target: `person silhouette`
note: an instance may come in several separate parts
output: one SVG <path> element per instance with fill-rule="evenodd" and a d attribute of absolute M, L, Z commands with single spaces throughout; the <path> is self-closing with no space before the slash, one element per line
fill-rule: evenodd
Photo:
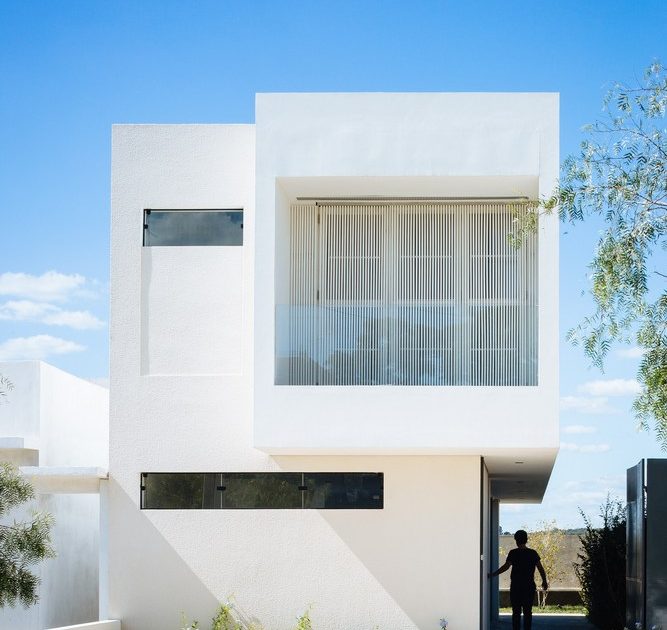
<path fill-rule="evenodd" d="M 487 574 L 490 579 L 506 571 L 511 567 L 512 571 L 510 577 L 510 600 L 512 608 L 512 630 L 521 630 L 521 616 L 523 610 L 523 630 L 532 630 L 532 608 L 536 590 L 534 576 L 536 567 L 542 578 L 542 589 L 547 590 L 548 586 L 546 573 L 541 563 L 539 554 L 534 550 L 527 547 L 528 536 L 526 530 L 518 530 L 514 535 L 517 548 L 510 551 L 504 564 L 495 571 Z"/>

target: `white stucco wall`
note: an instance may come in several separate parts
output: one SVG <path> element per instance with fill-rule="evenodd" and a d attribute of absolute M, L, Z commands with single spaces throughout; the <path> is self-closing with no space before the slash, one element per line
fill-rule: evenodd
<path fill-rule="evenodd" d="M 262 620 L 267 628 L 286 629 L 309 604 L 318 628 L 428 628 L 447 613 L 458 626 L 472 627 L 477 622 L 479 566 L 479 457 L 391 458 L 361 457 L 319 458 L 272 457 L 253 448 L 251 389 L 252 296 L 253 214 L 253 127 L 151 127 L 116 127 L 114 134 L 111 411 L 112 415 L 109 502 L 110 617 L 121 618 L 125 629 L 175 626 L 181 611 L 200 619 L 212 615 L 217 601 L 234 594 L 239 604 Z M 241 371 L 212 374 L 208 368 L 179 368 L 180 339 L 171 344 L 163 328 L 163 357 L 176 373 L 147 374 L 142 356 L 142 324 L 147 320 L 138 305 L 144 303 L 151 280 L 142 270 L 148 255 L 141 247 L 141 216 L 145 207 L 244 207 L 245 245 L 230 252 L 196 248 L 157 253 L 165 275 L 175 274 L 188 256 L 198 256 L 204 270 L 226 258 L 230 278 L 237 276 L 243 295 Z M 385 509 L 361 511 L 138 511 L 140 472 L 159 471 L 212 470 L 368 470 L 385 472 Z M 199 281 L 212 291 L 217 277 L 203 272 Z M 203 365 L 215 359 L 209 347 L 200 346 Z M 168 312 L 179 293 L 173 290 L 162 305 Z M 443 567 L 460 564 L 454 579 Z M 455 549 L 436 541 L 459 539 Z M 199 315 L 191 310 L 189 315 L 196 325 Z M 238 344 L 227 351 L 238 357 Z"/>
<path fill-rule="evenodd" d="M 480 623 L 480 456 L 486 451 L 546 455 L 550 471 L 557 443 L 557 361 L 540 362 L 540 388 L 483 388 L 298 388 L 274 386 L 274 316 L 283 273 L 285 221 L 276 221 L 296 194 L 535 195 L 553 183 L 557 166 L 557 99 L 552 95 L 484 97 L 481 104 L 447 95 L 338 95 L 271 95 L 258 99 L 257 156 L 254 125 L 120 125 L 113 132 L 111 319 L 111 425 L 109 499 L 109 617 L 122 619 L 124 630 L 177 626 L 182 610 L 191 618 L 210 619 L 217 602 L 231 596 L 269 630 L 286 630 L 310 603 L 316 629 L 431 629 L 445 615 L 453 627 L 475 629 Z M 235 471 L 280 471 L 380 471 L 385 473 L 384 510 L 140 511 L 140 472 Z M 244 246 L 240 248 L 141 248 L 143 209 L 244 208 Z M 555 357 L 557 284 L 549 274 L 543 290 L 540 356 Z M 555 255 L 556 223 L 545 222 L 539 239 L 544 256 Z"/>
<path fill-rule="evenodd" d="M 40 466 L 94 466 L 108 468 L 108 413 L 109 389 L 74 376 L 46 363 L 40 362 L 40 405 L 41 413 Z"/>
<path fill-rule="evenodd" d="M 0 372 L 13 383 L 14 388 L 0 405 L 0 437 L 22 437 L 29 450 L 37 451 L 30 458 L 30 465 L 51 466 L 98 466 L 106 469 L 108 462 L 108 389 L 70 374 L 41 361 L 18 361 L 14 362 L 0 362 Z"/>
<path fill-rule="evenodd" d="M 10 461 L 18 465 L 37 465 L 39 456 L 40 420 L 40 375 L 39 363 L 34 361 L 22 362 L 0 362 L 0 373 L 12 382 L 14 388 L 4 399 L 0 400 L 0 437 L 11 438 L 18 438 L 19 445 L 27 448 L 7 449 L 2 452 L 2 456 L 5 461 Z"/>
<path fill-rule="evenodd" d="M 242 368 L 242 339 L 243 285 L 242 247 L 149 247 L 142 250 L 142 374 L 229 374 L 240 373 Z"/>
<path fill-rule="evenodd" d="M 86 466 L 106 468 L 108 464 L 108 390 L 38 361 L 0 363 L 0 372 L 15 384 L 5 403 L 0 406 L 0 436 L 8 435 L 27 437 L 34 448 L 26 454 L 0 452 L 0 459 L 9 456 L 15 463 L 46 467 L 57 466 Z M 19 512 L 8 515 L 6 521 L 29 519 L 31 509 L 50 512 L 55 520 L 51 539 L 58 557 L 43 562 L 34 569 L 41 579 L 38 604 L 26 610 L 20 606 L 0 610 L 0 627 L 40 630 L 60 625 L 88 622 L 98 619 L 98 599 L 99 499 L 96 494 L 38 494 L 34 501 Z"/>
<path fill-rule="evenodd" d="M 51 512 L 56 520 L 52 540 L 58 557 L 44 562 L 40 570 L 41 579 L 39 611 L 39 625 L 31 627 L 42 629 L 62 625 L 95 621 L 98 617 L 99 510 L 99 497 L 95 494 L 54 494 L 39 496 L 39 508 Z"/>
<path fill-rule="evenodd" d="M 389 630 L 416 630 L 437 627 L 438 618 L 446 616 L 454 628 L 478 628 L 479 602 L 479 458 L 469 457 L 289 457 L 271 461 L 267 456 L 244 449 L 230 459 L 224 451 L 219 455 L 226 468 L 238 467 L 240 458 L 247 470 L 382 470 L 385 475 L 384 510 L 321 510 L 137 511 L 137 490 L 130 494 L 118 484 L 113 485 L 111 500 L 111 616 L 122 619 L 124 630 L 175 627 L 181 610 L 200 621 L 212 617 L 217 600 L 225 601 L 230 596 L 268 630 L 291 630 L 295 617 L 311 605 L 314 628 L 325 629 L 367 630 L 376 626 Z M 223 425 L 213 435 L 227 434 Z"/>

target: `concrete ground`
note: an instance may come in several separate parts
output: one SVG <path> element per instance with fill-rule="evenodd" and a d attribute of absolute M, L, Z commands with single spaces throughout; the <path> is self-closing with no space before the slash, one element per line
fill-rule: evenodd
<path fill-rule="evenodd" d="M 595 630 L 595 627 L 587 621 L 585 617 L 580 615 L 539 615 L 533 614 L 533 630 L 562 630 L 566 629 L 581 630 Z M 494 628 L 494 630 L 511 630 L 512 626 L 510 614 L 501 614 L 499 622 Z"/>

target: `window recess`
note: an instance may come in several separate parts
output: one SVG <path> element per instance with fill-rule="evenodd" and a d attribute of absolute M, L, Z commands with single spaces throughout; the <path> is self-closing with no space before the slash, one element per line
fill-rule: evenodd
<path fill-rule="evenodd" d="M 289 305 L 278 306 L 278 358 L 286 376 L 281 384 L 302 385 L 433 385 L 502 386 L 537 385 L 537 234 L 530 234 L 519 249 L 510 244 L 517 214 L 531 211 L 526 201 L 492 200 L 346 200 L 317 202 L 297 203 L 291 206 Z"/>

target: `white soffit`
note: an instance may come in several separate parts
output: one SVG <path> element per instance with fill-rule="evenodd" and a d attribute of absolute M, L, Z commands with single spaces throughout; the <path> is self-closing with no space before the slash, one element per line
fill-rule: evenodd
<path fill-rule="evenodd" d="M 484 460 L 489 474 L 492 496 L 502 502 L 515 503 L 537 503 L 541 502 L 553 469 L 558 449 L 542 449 L 538 453 L 519 450 L 511 455 L 497 455 L 485 456 Z"/>

